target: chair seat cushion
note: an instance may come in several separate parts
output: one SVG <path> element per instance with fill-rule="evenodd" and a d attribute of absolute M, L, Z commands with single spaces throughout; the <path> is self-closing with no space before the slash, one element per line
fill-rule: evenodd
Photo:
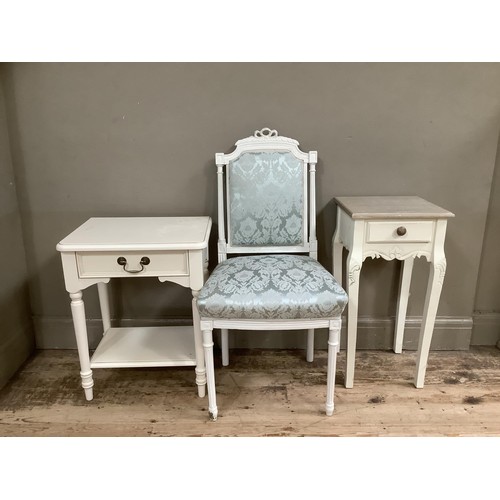
<path fill-rule="evenodd" d="M 197 300 L 198 308 L 202 318 L 233 319 L 293 319 L 304 318 L 311 319 L 339 317 L 348 301 L 347 295 L 335 279 L 321 264 L 311 257 L 300 255 L 256 255 L 231 258 L 217 265 L 200 292 Z"/>

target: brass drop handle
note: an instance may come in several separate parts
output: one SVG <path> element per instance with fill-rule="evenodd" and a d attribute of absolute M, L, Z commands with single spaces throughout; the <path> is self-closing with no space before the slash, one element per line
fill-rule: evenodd
<path fill-rule="evenodd" d="M 145 266 L 150 264 L 150 260 L 147 256 L 142 257 L 140 261 L 141 269 L 137 270 L 130 270 L 126 268 L 127 264 L 127 260 L 125 257 L 121 256 L 122 257 L 118 257 L 117 262 L 119 265 L 123 266 L 123 269 L 127 272 L 133 274 L 139 273 L 143 271 Z"/>
<path fill-rule="evenodd" d="M 396 231 L 398 236 L 404 236 L 406 234 L 407 230 L 404 226 L 399 226 Z"/>

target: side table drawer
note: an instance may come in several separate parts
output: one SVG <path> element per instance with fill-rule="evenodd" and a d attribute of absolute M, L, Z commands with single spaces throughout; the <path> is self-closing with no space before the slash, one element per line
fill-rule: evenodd
<path fill-rule="evenodd" d="M 86 252 L 76 253 L 78 272 L 80 278 L 112 277 L 155 276 L 189 276 L 189 256 L 187 251 L 128 251 L 126 252 Z M 149 263 L 145 265 L 141 265 L 141 260 L 145 257 L 149 259 Z M 117 262 L 119 258 L 127 259 L 125 266 Z"/>
<path fill-rule="evenodd" d="M 434 230 L 434 221 L 428 221 L 394 220 L 396 221 L 368 221 L 366 229 L 366 243 L 392 243 L 396 242 L 421 243 L 432 242 Z"/>

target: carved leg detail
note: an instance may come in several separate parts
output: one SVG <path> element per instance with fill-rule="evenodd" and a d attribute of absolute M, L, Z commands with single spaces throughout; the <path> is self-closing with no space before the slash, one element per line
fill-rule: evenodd
<path fill-rule="evenodd" d="M 217 420 L 218 412 L 216 401 L 215 378 L 213 352 L 213 340 L 212 329 L 203 329 L 203 345 L 205 356 L 205 361 L 207 373 L 208 410 L 210 419 L 214 421 Z"/>
<path fill-rule="evenodd" d="M 401 353 L 402 349 L 404 333 L 406 315 L 409 296 L 409 291 L 414 261 L 413 257 L 405 259 L 402 263 L 401 278 L 396 317 L 396 323 L 393 348 L 395 353 Z"/>
<path fill-rule="evenodd" d="M 89 401 L 93 399 L 93 386 L 94 384 L 90 367 L 90 361 L 88 343 L 84 303 L 82 299 L 83 295 L 81 291 L 74 293 L 70 293 L 71 303 L 71 309 L 80 363 L 81 370 L 80 373 L 82 381 L 82 386 L 84 390 L 86 399 Z"/>
<path fill-rule="evenodd" d="M 315 334 L 314 329 L 309 329 L 307 333 L 307 343 L 306 360 L 309 362 L 313 362 L 314 358 L 314 338 Z"/>
<path fill-rule="evenodd" d="M 200 327 L 200 319 L 196 301 L 199 291 L 192 291 L 193 298 L 192 301 L 193 329 L 195 348 L 196 363 L 195 372 L 196 382 L 198 389 L 198 397 L 205 397 L 206 379 L 206 374 L 202 335 Z"/>
<path fill-rule="evenodd" d="M 340 321 L 339 325 L 329 329 L 328 350 L 327 386 L 326 411 L 326 416 L 332 416 L 334 409 L 334 396 L 335 382 L 336 362 L 337 354 L 339 350 L 340 338 Z"/>
<path fill-rule="evenodd" d="M 362 264 L 361 259 L 356 260 L 349 254 L 347 265 L 348 274 L 347 281 L 347 292 L 349 299 L 347 307 L 347 346 L 346 365 L 345 388 L 353 388 L 357 332 L 358 306 L 359 281 Z"/>
<path fill-rule="evenodd" d="M 343 246 L 339 239 L 339 232 L 337 228 L 334 236 L 332 244 L 333 260 L 333 274 L 337 282 L 342 286 L 342 264 Z"/>
<path fill-rule="evenodd" d="M 443 259 L 431 265 L 425 302 L 424 307 L 423 318 L 420 332 L 417 356 L 417 366 L 415 379 L 414 383 L 417 388 L 423 388 L 428 357 L 435 321 L 441 291 L 446 269 L 446 261 L 443 257 Z"/>

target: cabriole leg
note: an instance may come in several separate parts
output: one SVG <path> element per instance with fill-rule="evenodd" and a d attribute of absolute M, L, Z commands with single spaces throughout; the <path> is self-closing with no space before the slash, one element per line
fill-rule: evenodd
<path fill-rule="evenodd" d="M 207 376 L 208 408 L 210 420 L 216 421 L 218 413 L 216 402 L 215 379 L 213 352 L 213 339 L 212 328 L 202 327 L 203 335 L 203 345 L 205 357 L 205 361 Z"/>
<path fill-rule="evenodd" d="M 93 386 L 94 384 L 90 367 L 90 362 L 87 331 L 84 303 L 82 299 L 82 290 L 75 293 L 70 293 L 71 303 L 71 309 L 79 357 L 81 370 L 80 373 L 82 381 L 82 386 L 84 390 L 86 399 L 89 401 L 93 399 Z"/>
<path fill-rule="evenodd" d="M 428 357 L 441 291 L 446 269 L 446 261 L 444 258 L 437 263 L 431 264 L 422 322 L 419 339 L 417 358 L 417 366 L 415 379 L 414 383 L 417 388 L 423 388 Z"/>
<path fill-rule="evenodd" d="M 414 261 L 414 257 L 409 257 L 402 262 L 402 266 L 398 301 L 396 317 L 396 323 L 393 348 L 395 353 L 401 353 L 402 349 L 406 316 L 409 295 L 409 291 Z"/>
<path fill-rule="evenodd" d="M 347 294 L 349 298 L 347 306 L 347 345 L 346 364 L 345 387 L 349 389 L 353 387 L 356 348 L 357 332 L 358 306 L 359 284 L 360 273 L 362 265 L 362 261 L 353 257 L 351 252 L 348 257 L 347 266 L 348 273 L 347 280 Z"/>
<path fill-rule="evenodd" d="M 333 263 L 333 274 L 337 282 L 342 286 L 342 263 L 343 249 L 343 245 L 340 240 L 339 220 L 337 220 L 337 227 L 332 241 Z"/>

